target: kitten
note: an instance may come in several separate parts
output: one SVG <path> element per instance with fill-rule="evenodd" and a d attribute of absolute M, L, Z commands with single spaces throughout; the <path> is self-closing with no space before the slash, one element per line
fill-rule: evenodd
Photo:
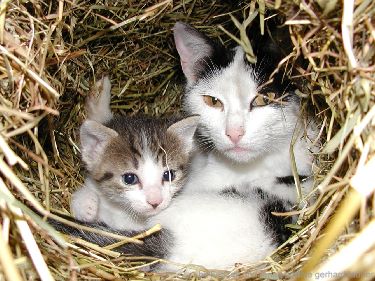
<path fill-rule="evenodd" d="M 198 190 L 221 191 L 229 186 L 235 186 L 241 193 L 248 190 L 240 190 L 242 186 L 261 189 L 293 203 L 297 201 L 291 162 L 290 151 L 292 139 L 296 140 L 293 149 L 298 173 L 305 189 L 305 193 L 309 192 L 312 186 L 311 174 L 313 158 L 309 150 L 313 150 L 312 144 L 309 140 L 302 137 L 302 132 L 295 129 L 301 126 L 299 99 L 289 81 L 283 80 L 282 74 L 277 74 L 272 81 L 268 81 L 270 73 L 278 66 L 272 64 L 275 60 L 271 50 L 278 50 L 269 46 L 258 46 L 258 63 L 254 65 L 249 64 L 242 49 L 238 47 L 228 50 L 212 41 L 211 39 L 185 23 L 177 22 L 174 28 L 174 39 L 181 62 L 182 69 L 187 81 L 183 103 L 185 113 L 200 115 L 197 133 L 197 140 L 204 153 L 197 153 L 194 158 L 187 186 L 183 188 L 185 192 L 194 192 Z M 312 125 L 307 128 L 307 135 L 315 138 L 316 132 Z M 262 54 L 263 47 L 267 50 L 267 54 Z"/>
<path fill-rule="evenodd" d="M 128 229 L 141 230 L 145 228 L 145 219 L 158 213 L 169 205 L 174 195 L 179 192 L 185 182 L 189 161 L 189 155 L 193 148 L 193 136 L 197 125 L 198 117 L 194 116 L 179 120 L 173 118 L 167 119 L 160 119 L 142 116 L 129 117 L 125 116 L 112 116 L 109 105 L 110 97 L 110 83 L 108 78 L 104 78 L 101 82 L 101 92 L 97 98 L 90 97 L 87 103 L 88 113 L 88 119 L 81 125 L 80 132 L 82 158 L 87 167 L 88 175 L 83 186 L 73 194 L 72 203 L 72 208 L 75 218 L 87 222 L 100 221 L 115 229 Z"/>

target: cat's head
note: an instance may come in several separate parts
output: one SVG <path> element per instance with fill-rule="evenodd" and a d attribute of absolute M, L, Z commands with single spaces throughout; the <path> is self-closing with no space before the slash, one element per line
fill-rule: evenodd
<path fill-rule="evenodd" d="M 184 98 L 184 110 L 190 114 L 197 114 L 201 116 L 197 132 L 199 144 L 205 149 L 214 149 L 228 158 L 241 163 L 250 161 L 260 157 L 266 153 L 275 151 L 280 146 L 289 143 L 296 123 L 299 107 L 297 98 L 287 82 L 279 78 L 267 84 L 271 67 L 267 63 L 275 60 L 268 60 L 266 56 L 258 57 L 259 62 L 255 65 L 248 64 L 243 50 L 239 47 L 229 50 L 217 44 L 200 32 L 186 24 L 178 22 L 174 28 L 174 39 L 180 58 L 182 69 L 187 80 L 186 90 Z"/>
<path fill-rule="evenodd" d="M 169 119 L 161 119 L 142 117 L 131 117 L 121 116 L 114 118 L 106 125 L 90 120 L 86 120 L 81 127 L 80 133 L 82 153 L 82 157 L 90 176 L 96 183 L 101 194 L 114 204 L 138 215 L 146 217 L 156 214 L 169 205 L 172 198 L 182 187 L 185 181 L 189 162 L 190 154 L 193 149 L 193 136 L 197 126 L 198 116 L 193 116 L 177 121 Z"/>

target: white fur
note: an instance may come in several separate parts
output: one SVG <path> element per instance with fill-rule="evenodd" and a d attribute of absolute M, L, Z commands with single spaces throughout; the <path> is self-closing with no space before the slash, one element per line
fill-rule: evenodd
<path fill-rule="evenodd" d="M 274 250 L 276 246 L 272 242 L 270 234 L 266 232 L 259 219 L 259 203 L 253 198 L 244 198 L 246 199 L 228 197 L 212 193 L 185 194 L 173 200 L 170 206 L 162 212 L 151 218 L 149 224 L 159 223 L 165 228 L 171 231 L 173 237 L 171 253 L 166 258 L 176 263 L 201 265 L 211 269 L 229 269 L 237 262 L 245 263 L 258 261 L 264 258 Z M 179 268 L 166 263 L 161 270 L 175 271 Z"/>

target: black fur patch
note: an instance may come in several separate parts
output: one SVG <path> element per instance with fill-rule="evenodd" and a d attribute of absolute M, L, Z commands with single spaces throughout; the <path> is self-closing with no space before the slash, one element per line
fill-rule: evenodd
<path fill-rule="evenodd" d="M 286 212 L 285 202 L 272 195 L 267 194 L 265 198 L 264 204 L 260 210 L 260 218 L 264 223 L 265 228 L 266 232 L 271 232 L 275 243 L 279 245 L 286 241 L 291 234 L 290 230 L 285 227 L 285 224 L 291 223 L 292 219 L 289 217 L 287 218 L 273 215 L 272 212 Z"/>
<path fill-rule="evenodd" d="M 276 180 L 276 182 L 279 184 L 293 185 L 295 184 L 294 180 L 294 176 L 290 175 L 292 176 L 281 177 L 277 177 Z M 299 175 L 299 179 L 301 180 L 305 180 L 308 176 L 305 176 Z"/>
<path fill-rule="evenodd" d="M 200 71 L 197 76 L 198 80 L 205 77 L 210 77 L 213 73 L 214 72 L 220 69 L 225 68 L 233 61 L 235 53 L 234 50 L 229 50 L 214 41 L 210 40 L 209 44 L 210 44 L 213 49 L 213 52 L 210 57 L 207 57 L 199 61 L 199 67 Z"/>

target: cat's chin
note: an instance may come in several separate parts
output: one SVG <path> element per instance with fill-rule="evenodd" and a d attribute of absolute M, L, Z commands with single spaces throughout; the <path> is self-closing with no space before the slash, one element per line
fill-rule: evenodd
<path fill-rule="evenodd" d="M 169 205 L 170 204 L 166 202 L 165 204 L 164 202 L 157 207 L 158 208 L 153 208 L 148 205 L 146 207 L 146 205 L 141 208 L 139 208 L 135 210 L 139 215 L 140 216 L 144 216 L 142 217 L 148 218 L 154 216 L 159 213 Z"/>
<path fill-rule="evenodd" d="M 235 162 L 241 163 L 245 163 L 249 162 L 255 158 L 256 158 L 256 155 L 254 155 L 254 152 L 249 149 L 240 147 L 233 147 L 235 148 L 226 149 L 221 151 L 222 154 L 227 158 Z"/>

